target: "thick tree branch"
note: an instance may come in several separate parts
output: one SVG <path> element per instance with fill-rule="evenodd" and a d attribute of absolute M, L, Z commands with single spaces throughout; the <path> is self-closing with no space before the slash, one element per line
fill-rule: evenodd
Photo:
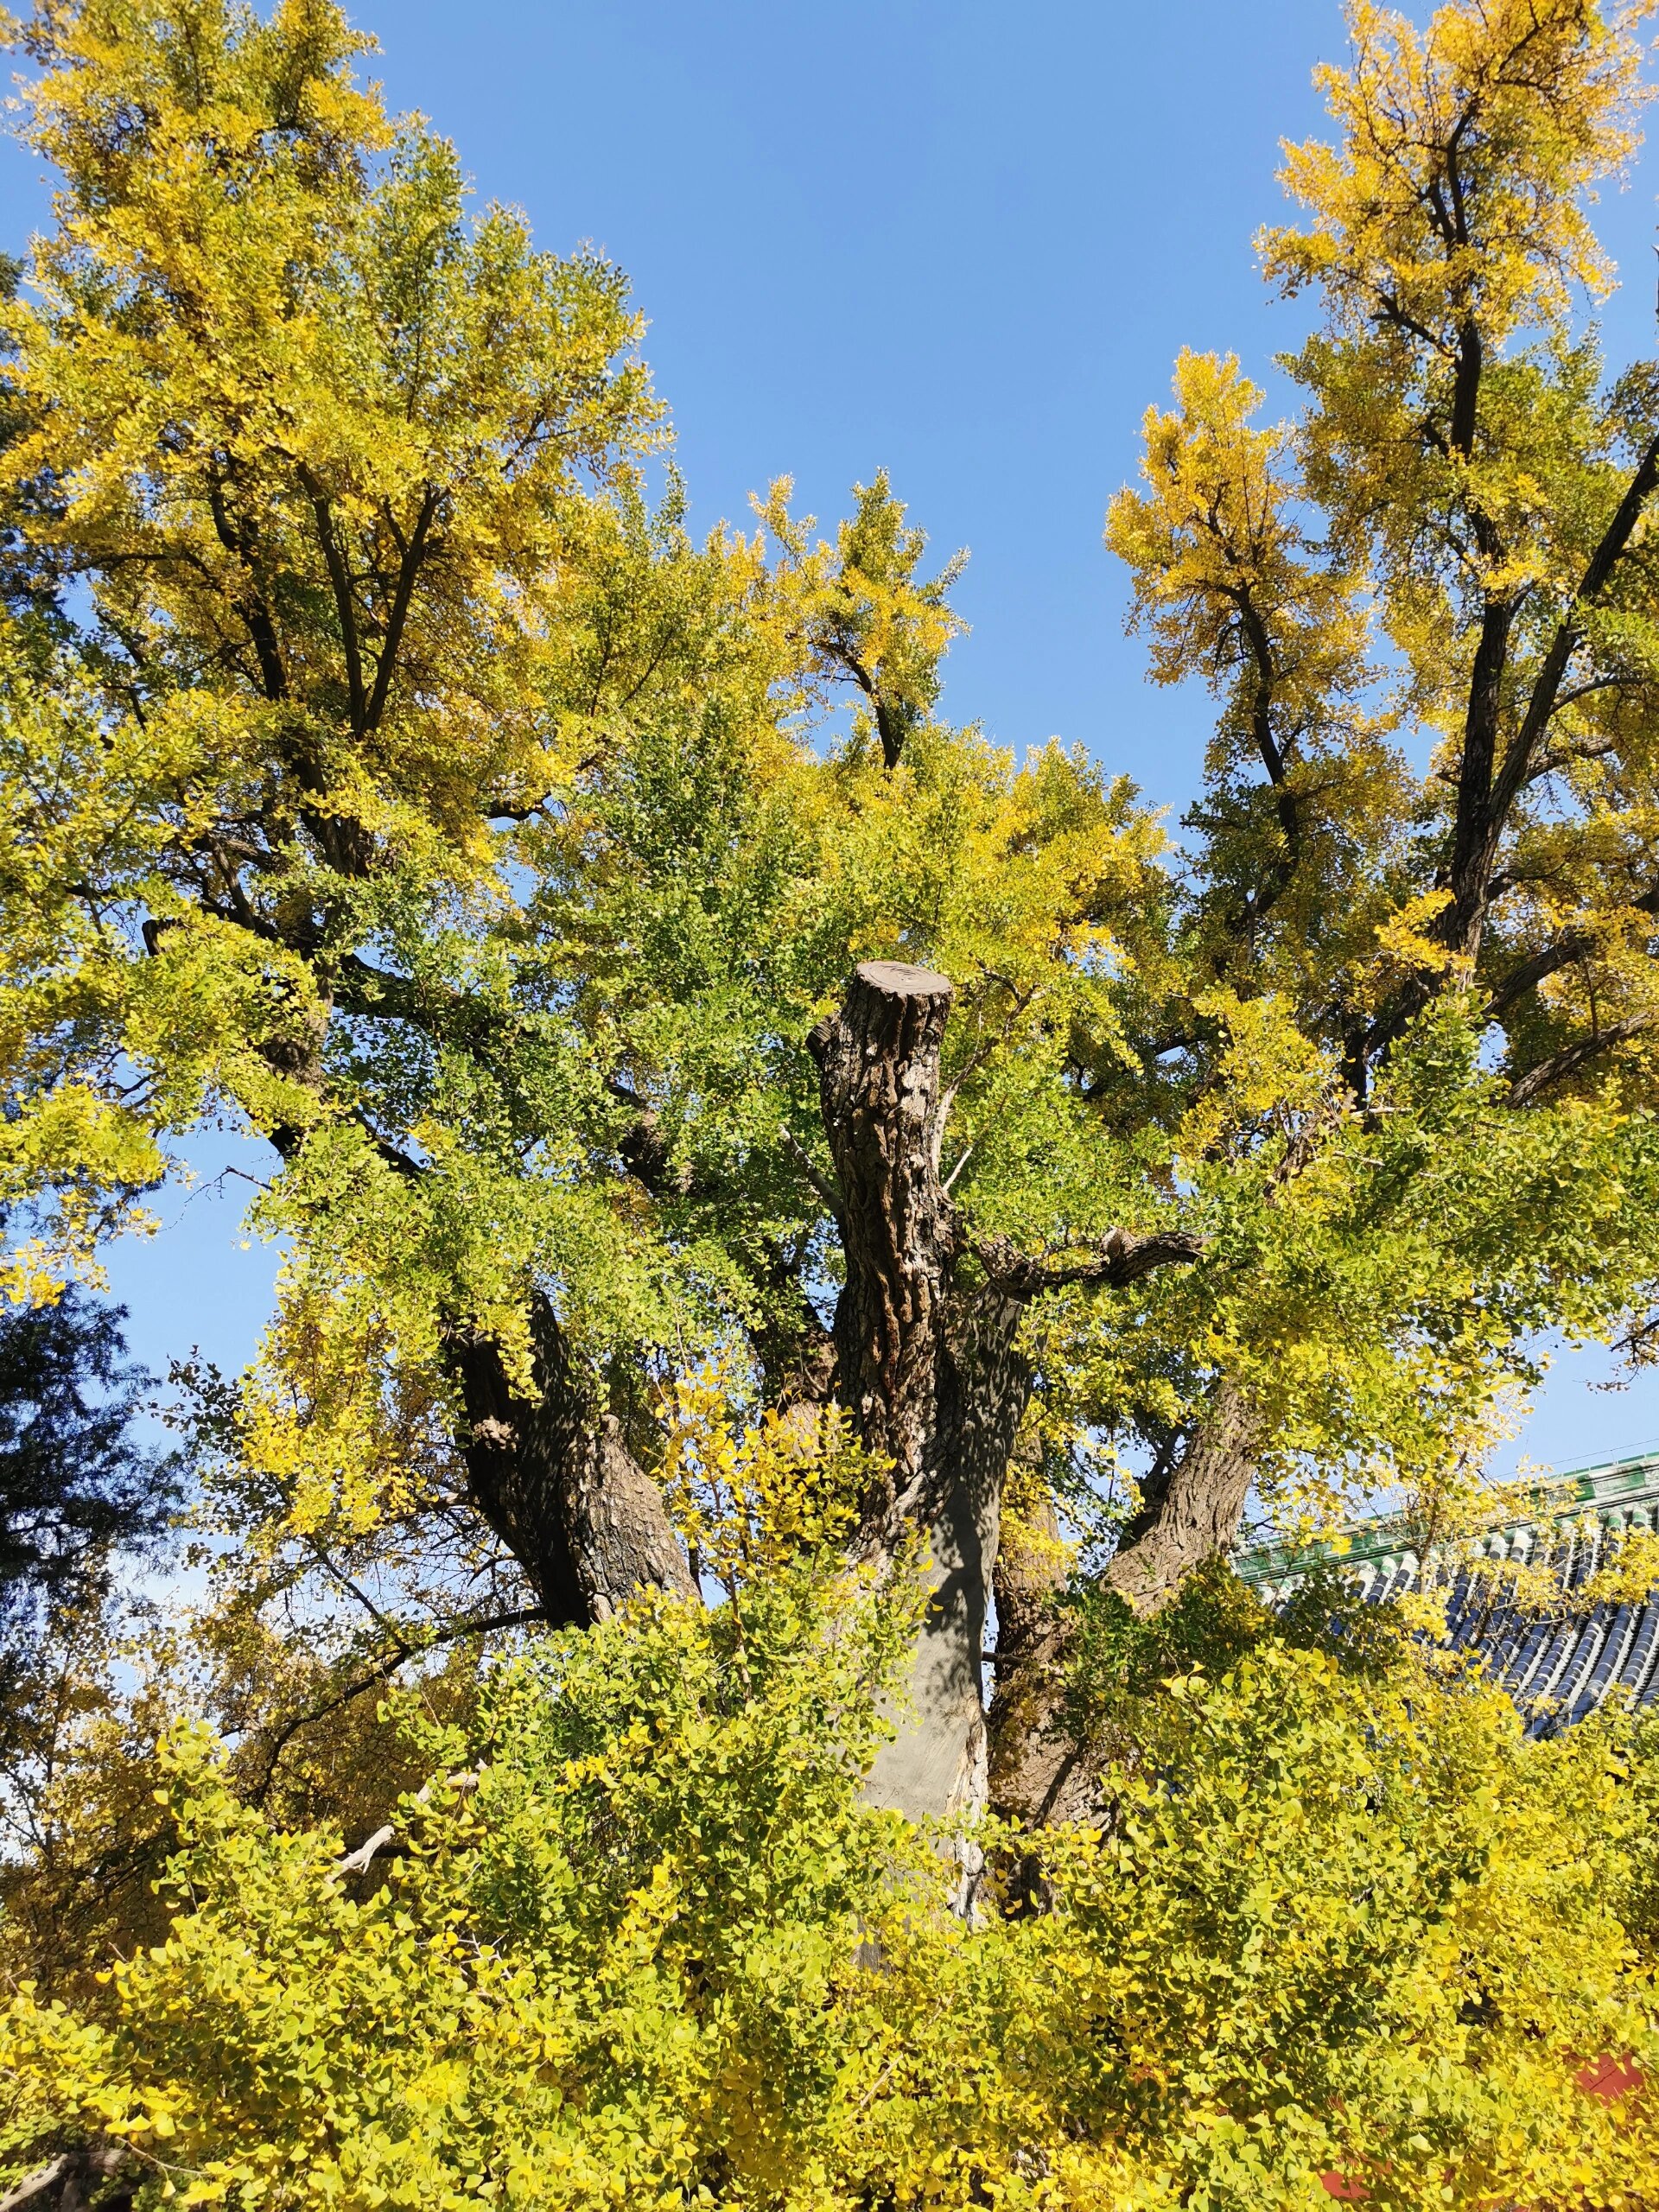
<path fill-rule="evenodd" d="M 404 1022 L 434 1039 L 457 1045 L 475 1057 L 483 1058 L 511 1038 L 519 1024 L 519 1016 L 512 1010 L 426 978 L 416 979 L 375 967 L 352 953 L 340 959 L 336 968 L 335 999 L 340 1011 L 356 1018 Z"/>
<path fill-rule="evenodd" d="M 61 2153 L 23 2177 L 0 2198 L 0 2212 L 17 2212 L 55 2191 L 57 2205 L 65 2212 L 86 2206 L 98 2185 L 114 2177 L 124 2166 L 134 2162 L 135 2154 L 128 2145 L 105 2142 Z"/>
<path fill-rule="evenodd" d="M 1240 590 L 1235 596 L 1255 670 L 1255 685 L 1249 711 L 1253 740 L 1274 790 L 1275 810 L 1285 849 L 1270 876 L 1250 901 L 1249 921 L 1253 926 L 1260 924 L 1290 883 L 1299 861 L 1301 841 L 1301 819 L 1296 796 L 1288 785 L 1286 756 L 1274 733 L 1272 717 L 1278 681 L 1272 645 L 1265 624 L 1248 590 Z"/>
<path fill-rule="evenodd" d="M 442 1364 L 461 1397 L 466 1424 L 461 1440 L 471 1502 L 525 1572 L 550 1621 L 583 1625 L 607 1618 L 643 1585 L 694 1599 L 697 1592 L 658 1486 L 632 1457 L 594 1379 L 569 1351 L 550 1297 L 538 1287 L 530 1294 L 531 1370 L 527 1389 L 514 1373 L 500 1344 L 462 1319 L 451 1317 L 442 1338 Z M 388 1166 L 411 1179 L 428 1171 L 364 1123 Z M 271 1141 L 286 1160 L 304 1146 L 304 1129 L 271 1131 Z"/>
<path fill-rule="evenodd" d="M 288 698 L 288 682 L 275 623 L 257 582 L 251 547 L 232 521 L 219 482 L 210 479 L 207 490 L 209 509 L 220 544 L 238 561 L 248 580 L 248 588 L 236 596 L 232 603 L 248 630 L 258 664 L 262 687 L 268 700 L 274 702 Z"/>
<path fill-rule="evenodd" d="M 1520 1075 L 1510 1086 L 1506 1102 L 1515 1109 L 1530 1105 L 1549 1089 L 1575 1074 L 1611 1049 L 1654 1027 L 1653 1016 L 1638 1016 L 1624 1019 L 1566 1046 Z"/>
<path fill-rule="evenodd" d="M 1541 754 L 1529 767 L 1524 782 L 1528 786 L 1573 766 L 1605 759 L 1618 752 L 1624 741 L 1617 734 L 1610 734 L 1600 739 L 1552 747 Z"/>
<path fill-rule="evenodd" d="M 320 541 L 334 599 L 346 665 L 350 717 L 353 734 L 361 738 L 366 728 L 366 709 L 359 633 L 350 578 L 334 531 L 331 504 L 323 486 L 303 462 L 297 472 L 312 504 Z"/>
<path fill-rule="evenodd" d="M 330 1871 L 337 1877 L 341 1878 L 366 1872 L 379 1851 L 396 1839 L 397 1830 L 387 1823 L 375 1831 L 361 1845 L 336 1861 Z"/>
<path fill-rule="evenodd" d="M 1599 601 L 1635 531 L 1646 503 L 1659 483 L 1659 436 L 1649 442 L 1615 513 L 1591 556 L 1569 609 L 1558 626 L 1533 685 L 1522 724 L 1505 756 L 1492 793 L 1491 810 L 1499 827 L 1524 783 L 1549 721 L 1555 711 L 1567 666 L 1583 635 L 1582 610 Z"/>
<path fill-rule="evenodd" d="M 531 1392 L 516 1380 L 497 1341 L 468 1326 L 453 1325 L 444 1339 L 445 1363 L 459 1387 L 467 1423 L 463 1448 L 473 1501 L 532 1580 L 550 1619 L 582 1625 L 608 1618 L 641 1586 L 651 1586 L 690 1599 L 698 1594 L 658 1486 L 631 1455 L 595 1379 L 570 1351 L 548 1295 L 537 1289 L 531 1298 Z"/>
<path fill-rule="evenodd" d="M 671 1141 L 664 1131 L 658 1111 L 617 1075 L 607 1077 L 605 1087 L 612 1099 L 629 1109 L 632 1117 L 618 1142 L 618 1151 L 630 1173 L 652 1197 L 685 1197 L 692 1189 L 693 1177 L 689 1166 L 673 1161 Z"/>
<path fill-rule="evenodd" d="M 1377 319 L 1417 340 L 1446 359 L 1455 359 L 1455 349 L 1427 326 L 1410 315 L 1395 294 L 1379 290 L 1375 296 Z"/>
<path fill-rule="evenodd" d="M 1123 1287 L 1167 1265 L 1189 1263 L 1203 1257 L 1205 1240 L 1186 1231 L 1164 1230 L 1141 1235 L 1119 1229 L 1112 1231 L 1095 1247 L 1081 1253 L 1052 1253 L 1034 1256 L 1020 1252 L 1006 1237 L 989 1240 L 976 1248 L 990 1280 L 998 1290 L 1021 1300 L 1077 1284 Z"/>
<path fill-rule="evenodd" d="M 1487 1019 L 1497 1020 L 1525 995 L 1551 976 L 1594 952 L 1596 940 L 1589 931 L 1576 928 L 1535 952 L 1498 981 L 1489 994 L 1486 1009 Z M 1625 902 L 1628 911 L 1659 916 L 1659 887 Z"/>
<path fill-rule="evenodd" d="M 1659 479 L 1659 437 L 1650 442 L 1613 516 L 1592 554 L 1569 607 L 1560 620 L 1534 681 L 1521 725 L 1499 761 L 1495 750 L 1503 683 L 1514 608 L 1510 601 L 1488 601 L 1475 660 L 1448 883 L 1452 893 L 1446 941 L 1470 958 L 1478 953 L 1500 842 L 1516 798 L 1529 779 L 1573 653 L 1582 639 L 1584 611 L 1597 602 L 1606 588 Z"/>
<path fill-rule="evenodd" d="M 1484 610 L 1471 677 L 1451 855 L 1442 880 L 1452 895 L 1440 932 L 1444 944 L 1467 959 L 1478 957 L 1491 899 L 1499 849 L 1515 802 L 1529 781 L 1560 696 L 1567 671 L 1584 633 L 1584 614 L 1604 595 L 1659 480 L 1659 436 L 1647 446 L 1616 511 L 1588 561 L 1573 600 L 1561 617 L 1534 680 L 1520 726 L 1500 760 L 1497 741 L 1516 602 L 1489 599 Z M 1367 1038 L 1370 1049 L 1386 1046 L 1428 999 L 1434 985 L 1420 975 L 1378 1015 Z"/>
<path fill-rule="evenodd" d="M 400 563 L 396 588 L 378 661 L 373 688 L 365 714 L 365 728 L 377 729 L 383 716 L 416 583 L 423 560 L 430 526 L 436 514 L 439 496 L 435 488 L 429 486 L 423 498 L 415 525 Z"/>
<path fill-rule="evenodd" d="M 1446 880 L 1452 895 L 1447 918 L 1448 939 L 1453 949 L 1471 957 L 1477 950 L 1497 845 L 1493 798 L 1503 683 L 1515 612 L 1513 601 L 1489 598 L 1484 607 L 1471 677 L 1451 858 Z"/>
<path fill-rule="evenodd" d="M 1503 977 L 1489 995 L 1485 1010 L 1487 1020 L 1498 1020 L 1533 989 L 1553 975 L 1574 963 L 1592 949 L 1592 940 L 1586 932 L 1574 931 L 1540 949 Z"/>
<path fill-rule="evenodd" d="M 1141 1613 L 1154 1613 L 1170 1599 L 1192 1570 L 1233 1543 L 1255 1469 L 1255 1423 L 1248 1403 L 1235 1384 L 1222 1381 L 1207 1411 L 1179 1457 L 1166 1462 L 1160 1476 L 1146 1483 L 1140 1511 L 1126 1527 L 1107 1573 L 1107 1582 Z"/>
<path fill-rule="evenodd" d="M 870 702 L 882 749 L 884 766 L 890 772 L 899 765 L 909 726 L 906 718 L 887 700 L 877 680 L 849 644 L 836 639 L 830 648 Z"/>
<path fill-rule="evenodd" d="M 1454 454 L 1465 461 L 1472 458 L 1478 423 L 1478 399 L 1484 359 L 1483 343 L 1478 322 L 1471 315 L 1460 327 L 1453 376 L 1453 396 L 1449 442 Z"/>

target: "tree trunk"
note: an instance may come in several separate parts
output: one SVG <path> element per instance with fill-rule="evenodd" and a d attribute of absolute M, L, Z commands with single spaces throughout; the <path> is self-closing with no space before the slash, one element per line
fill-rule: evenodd
<path fill-rule="evenodd" d="M 936 1151 L 940 1098 L 940 1049 L 953 991 L 949 979 L 926 969 L 890 962 L 869 962 L 857 969 L 841 1009 L 814 1029 L 808 1044 L 819 1070 L 823 1121 L 841 1186 L 840 1233 L 847 1271 L 834 1322 L 840 1400 L 855 1418 L 867 1446 L 889 1462 L 880 1494 L 866 1502 L 869 1529 L 899 1526 L 920 1492 L 936 1424 L 950 1275 L 957 1245 L 955 1211 L 939 1183 Z"/>
<path fill-rule="evenodd" d="M 982 1655 L 996 1550 L 1001 1484 L 1030 1387 L 1029 1370 L 1015 1347 L 1021 1302 L 986 1285 L 965 1291 L 957 1281 L 963 1249 L 957 1217 L 938 1173 L 943 1107 L 939 1054 L 953 988 L 944 976 L 894 962 L 869 962 L 857 969 L 842 1007 L 809 1039 L 819 1071 L 823 1122 L 840 1184 L 839 1225 L 847 1272 L 835 1319 L 838 1395 L 868 1447 L 890 1463 L 865 1502 L 859 1541 L 864 1557 L 885 1561 L 914 1533 L 926 1547 L 929 1604 L 907 1684 L 912 1709 L 877 1759 L 868 1786 L 872 1800 L 920 1820 L 983 1801 L 987 1783 Z"/>
<path fill-rule="evenodd" d="M 1069 1739 L 1060 1726 L 1065 1665 L 1070 1644 L 1065 1623 L 1054 1605 L 1068 1580 L 1056 1513 L 1046 1503 L 1027 1532 L 1000 1549 L 994 1585 L 998 1624 L 995 1689 L 989 1716 L 988 1785 L 991 1808 L 1001 1817 L 1035 1827 L 1067 1816 L 1073 1808 L 1067 1790 L 1077 1764 Z"/>
<path fill-rule="evenodd" d="M 996 1691 L 991 1711 L 990 1793 L 992 1809 L 1001 1817 L 1035 1827 L 1087 1817 L 1092 1808 L 1092 1779 L 1064 1725 L 1063 1700 L 1071 1643 L 1070 1627 L 1049 1603 L 1058 1585 L 1015 1559 L 997 1580 L 999 1637 Z M 1224 1382 L 1185 1452 L 1161 1480 L 1149 1484 L 1140 1510 L 1128 1526 L 1105 1579 L 1141 1616 L 1154 1616 L 1174 1598 L 1185 1577 L 1210 1558 L 1228 1551 L 1235 1539 L 1251 1480 L 1255 1430 L 1248 1405 L 1234 1386 Z"/>
<path fill-rule="evenodd" d="M 618 1425 L 569 1353 L 550 1301 L 538 1292 L 531 1315 L 537 1399 L 516 1389 L 497 1344 L 471 1331 L 454 1331 L 447 1347 L 450 1366 L 461 1394 L 468 1434 L 462 1449 L 477 1509 L 527 1573 L 552 1623 L 584 1626 L 607 1618 L 639 1588 L 653 1586 L 683 1597 L 696 1597 L 696 1587 L 657 1484 L 626 1451 Z"/>
<path fill-rule="evenodd" d="M 1001 1485 L 1030 1390 L 1030 1369 L 1014 1345 L 1021 1307 L 984 1294 L 963 1300 L 946 1329 L 939 1364 L 939 1419 L 925 1452 L 924 1472 L 908 1516 L 926 1547 L 925 1580 L 931 1599 L 916 1647 L 908 1687 L 911 1713 L 897 1738 L 877 1754 L 867 1789 L 873 1803 L 896 1808 L 914 1821 L 985 1803 L 989 1787 L 983 1664 L 991 1588 L 998 1554 Z M 884 1532 L 875 1545 L 891 1548 Z"/>
<path fill-rule="evenodd" d="M 1237 1532 L 1253 1474 L 1255 1429 L 1248 1403 L 1235 1386 L 1224 1381 L 1189 1445 L 1162 1482 L 1149 1486 L 1140 1511 L 1128 1525 L 1107 1573 L 1107 1581 L 1141 1615 L 1155 1614 L 1173 1598 L 1185 1578 L 1208 1559 L 1230 1550 Z"/>

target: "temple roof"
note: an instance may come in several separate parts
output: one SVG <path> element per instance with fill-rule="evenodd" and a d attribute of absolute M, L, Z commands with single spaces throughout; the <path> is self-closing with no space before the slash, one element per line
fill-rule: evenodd
<path fill-rule="evenodd" d="M 1546 1735 L 1583 1719 L 1618 1688 L 1637 1706 L 1659 1708 L 1659 1586 L 1643 1601 L 1573 1609 L 1570 1594 L 1611 1559 L 1629 1530 L 1659 1531 L 1659 1454 L 1613 1461 L 1541 1484 L 1526 1484 L 1515 1518 L 1497 1518 L 1477 1538 L 1419 1557 L 1407 1522 L 1387 1516 L 1357 1524 L 1334 1541 L 1297 1551 L 1269 1547 L 1243 1553 L 1234 1560 L 1236 1572 L 1273 1604 L 1288 1596 L 1316 1566 L 1332 1566 L 1353 1577 L 1367 1598 L 1378 1603 L 1416 1587 L 1446 1592 L 1448 1645 L 1477 1655 L 1514 1700 L 1533 1736 Z M 1563 1595 L 1559 1610 L 1519 1614 L 1505 1599 L 1503 1578 L 1470 1571 L 1471 1554 L 1551 1567 Z"/>

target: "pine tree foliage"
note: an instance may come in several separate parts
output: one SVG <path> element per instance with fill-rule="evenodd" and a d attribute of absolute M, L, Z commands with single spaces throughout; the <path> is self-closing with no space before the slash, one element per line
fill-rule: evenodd
<path fill-rule="evenodd" d="M 131 1429 L 147 1378 L 126 1361 L 121 1313 L 72 1293 L 51 1306 L 0 1308 L 0 1631 L 10 1643 L 42 1632 L 49 1613 L 73 1611 L 98 1598 L 105 1580 L 111 1554 L 118 1546 L 135 1550 L 161 1535 L 175 1498 L 169 1469 L 136 1445 Z"/>

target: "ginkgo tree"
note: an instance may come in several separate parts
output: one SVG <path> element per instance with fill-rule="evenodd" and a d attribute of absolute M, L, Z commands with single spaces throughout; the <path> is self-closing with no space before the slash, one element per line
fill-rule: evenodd
<path fill-rule="evenodd" d="M 940 714 L 950 586 L 881 475 L 827 541 L 772 486 L 753 527 L 691 539 L 622 277 L 598 258 L 550 257 L 511 210 L 472 212 L 454 150 L 357 81 L 365 42 L 324 0 L 284 0 L 268 18 L 214 0 L 59 0 L 10 26 L 24 62 L 20 129 L 60 181 L 6 321 L 1 1198 L 28 1228 L 7 1263 L 19 1297 L 86 1273 L 194 1128 L 226 1122 L 269 1147 L 255 1221 L 290 1251 L 262 1359 L 235 1384 L 199 1378 L 207 1516 L 227 1649 L 296 1623 L 270 1761 L 417 1654 L 524 1624 L 601 1622 L 644 1586 L 696 1600 L 698 1580 L 665 1491 L 676 1392 L 715 1372 L 760 1417 L 850 1423 L 871 1471 L 844 1541 L 866 1565 L 918 1555 L 931 1582 L 900 1736 L 876 1758 L 875 1796 L 918 1815 L 995 1795 L 1010 1813 L 1058 1815 L 1070 1615 L 1051 1605 L 1112 1464 L 1138 1482 L 1103 1579 L 1145 1613 L 1232 1541 L 1250 1493 L 1291 1512 L 1470 1464 L 1546 1327 L 1611 1337 L 1641 1323 L 1659 1267 L 1649 1032 L 1656 1009 L 1651 496 L 1659 480 L 1654 371 L 1605 377 L 1581 315 L 1610 282 L 1584 203 L 1635 145 L 1640 12 L 1535 0 L 1448 6 L 1427 28 L 1356 5 L 1351 66 L 1325 73 L 1334 135 L 1287 157 L 1300 219 L 1262 242 L 1268 277 L 1319 308 L 1294 368 L 1303 412 L 1274 428 L 1236 362 L 1186 355 L 1108 524 L 1160 681 L 1208 681 L 1219 703 L 1203 793 L 1178 853 L 1138 793 L 1079 750 L 1011 758 Z M 1001 1630 L 988 1741 L 980 1659 L 994 1603 Z M 321 1591 L 346 1624 L 325 1663 Z"/>
<path fill-rule="evenodd" d="M 826 534 L 774 484 L 744 523 L 695 540 L 620 273 L 541 251 L 512 210 L 472 207 L 455 151 L 359 80 L 367 45 L 330 0 L 44 0 L 5 28 L 20 60 L 19 129 L 59 180 L 51 219 L 9 290 L 0 370 L 0 1194 L 9 1295 L 49 1306 L 213 1128 L 247 1136 L 252 1226 L 285 1246 L 276 1312 L 249 1372 L 227 1378 L 178 1352 L 201 1588 L 183 1624 L 65 1658 L 60 1739 L 41 1727 L 34 1851 L 3 1870 L 0 2141 L 10 2202 L 458 2202 L 1226 2207 L 1641 2201 L 1656 2187 L 1652 2113 L 1629 2089 L 1655 2061 L 1654 1743 L 1617 1715 L 1545 1745 L 1428 1637 L 1319 1586 L 1275 1620 L 1224 1572 L 1247 1503 L 1314 1523 L 1383 1485 L 1455 1507 L 1550 1330 L 1648 1349 L 1659 1286 L 1656 368 L 1603 369 L 1588 316 L 1611 282 L 1587 207 L 1635 149 L 1643 6 L 1453 0 L 1424 26 L 1354 0 L 1349 65 L 1324 71 L 1331 139 L 1287 153 L 1294 219 L 1261 241 L 1268 280 L 1313 310 L 1285 423 L 1234 359 L 1184 353 L 1105 527 L 1156 682 L 1209 684 L 1217 706 L 1202 790 L 1176 842 L 1099 746 L 1012 756 L 944 712 L 953 581 L 880 472 Z M 1599 2054 L 1640 2063 L 1605 2101 L 1579 2083 Z"/>

